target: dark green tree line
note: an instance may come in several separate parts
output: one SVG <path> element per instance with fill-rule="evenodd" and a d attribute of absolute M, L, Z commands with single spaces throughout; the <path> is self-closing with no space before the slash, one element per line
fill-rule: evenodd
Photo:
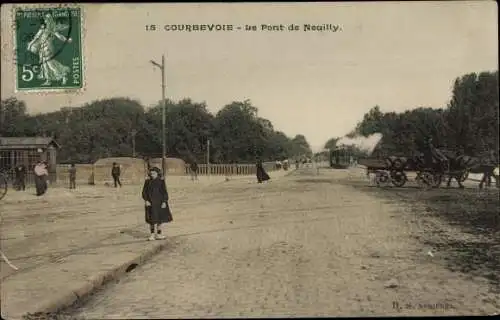
<path fill-rule="evenodd" d="M 422 150 L 425 140 L 430 137 L 436 146 L 446 149 L 460 151 L 470 155 L 479 155 L 488 150 L 493 150 L 498 153 L 499 133 L 498 128 L 499 116 L 498 71 L 494 72 L 470 73 L 458 78 L 454 82 L 450 101 L 445 108 L 438 109 L 419 107 L 415 109 L 399 113 L 391 112 L 382 112 L 379 106 L 374 107 L 366 113 L 351 134 L 365 137 L 378 132 L 384 136 L 375 150 L 373 156 L 406 155 Z M 338 139 L 332 138 L 326 143 L 325 148 L 331 148 L 335 146 Z"/>
<path fill-rule="evenodd" d="M 127 98 L 117 98 L 97 100 L 75 108 L 64 107 L 54 112 L 32 115 L 28 114 L 26 103 L 13 98 L 0 101 L 0 136 L 10 137 L 19 136 L 53 136 L 62 147 L 58 156 L 60 162 L 91 163 L 102 157 L 132 156 L 134 151 L 132 140 L 135 139 L 135 150 L 136 156 L 160 157 L 162 150 L 162 110 L 161 103 L 147 109 L 138 102 Z M 166 140 L 167 156 L 178 157 L 188 161 L 196 160 L 200 163 L 206 162 L 208 140 L 210 140 L 210 161 L 214 163 L 253 163 L 257 158 L 268 161 L 298 156 L 311 151 L 305 136 L 299 135 L 291 139 L 282 132 L 275 130 L 271 122 L 258 116 L 258 109 L 249 101 L 233 102 L 225 106 L 214 115 L 208 111 L 206 104 L 193 102 L 189 98 L 177 102 L 166 100 Z"/>

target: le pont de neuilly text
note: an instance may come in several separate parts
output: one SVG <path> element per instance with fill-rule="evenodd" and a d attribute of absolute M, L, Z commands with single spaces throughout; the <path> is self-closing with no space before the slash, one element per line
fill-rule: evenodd
<path fill-rule="evenodd" d="M 342 27 L 335 24 L 263 24 L 255 25 L 247 24 L 243 25 L 223 24 L 167 24 L 163 25 L 155 24 L 149 24 L 145 26 L 146 31 L 159 31 L 184 32 L 205 32 L 244 31 L 253 32 L 257 31 L 270 32 L 302 31 L 307 32 L 337 32 L 342 31 Z"/>

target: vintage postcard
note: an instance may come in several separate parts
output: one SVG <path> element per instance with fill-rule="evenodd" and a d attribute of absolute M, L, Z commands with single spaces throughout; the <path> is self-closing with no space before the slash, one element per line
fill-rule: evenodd
<path fill-rule="evenodd" d="M 500 315 L 500 284 L 498 6 L 494 1 L 348 1 L 344 2 L 180 3 L 10 3 L 1 5 L 0 200 L 0 260 L 1 316 L 6 319 L 68 319 L 332 317 Z"/>

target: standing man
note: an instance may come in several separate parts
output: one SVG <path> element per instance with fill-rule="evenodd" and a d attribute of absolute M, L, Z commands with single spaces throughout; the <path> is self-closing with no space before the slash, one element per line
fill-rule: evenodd
<path fill-rule="evenodd" d="M 119 165 L 115 162 L 113 162 L 113 165 L 111 173 L 114 183 L 114 187 L 117 188 L 118 186 L 122 187 L 121 180 L 120 182 L 121 169 Z"/>
<path fill-rule="evenodd" d="M 191 175 L 192 181 L 197 180 L 198 180 L 197 174 L 198 170 L 198 165 L 196 161 L 197 160 L 193 160 L 190 166 Z"/>
<path fill-rule="evenodd" d="M 25 191 L 26 185 L 25 187 L 26 172 L 26 168 L 23 164 L 19 164 L 21 165 L 16 166 L 15 171 L 16 185 L 16 189 L 19 191 Z"/>
<path fill-rule="evenodd" d="M 76 189 L 76 167 L 74 163 L 70 165 L 69 172 L 69 180 L 70 184 L 69 188 L 72 189 Z"/>

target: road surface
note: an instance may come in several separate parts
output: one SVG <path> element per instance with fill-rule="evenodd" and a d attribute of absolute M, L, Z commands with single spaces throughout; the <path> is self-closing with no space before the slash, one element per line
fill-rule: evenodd
<path fill-rule="evenodd" d="M 404 218 L 408 211 L 407 205 L 382 200 L 341 183 L 343 171 L 322 170 L 318 176 L 315 170 L 301 169 L 294 174 L 262 185 L 247 181 L 231 181 L 190 197 L 190 209 L 183 212 L 174 212 L 175 223 L 166 230 L 171 246 L 144 265 L 137 268 L 119 281 L 98 292 L 83 305 L 69 311 L 73 316 L 91 319 L 202 317 L 341 316 L 449 315 L 494 314 L 500 311 L 498 291 L 492 291 L 488 281 L 479 277 L 471 277 L 445 268 L 440 252 L 432 252 L 412 236 L 416 232 L 425 235 L 424 226 Z"/>

